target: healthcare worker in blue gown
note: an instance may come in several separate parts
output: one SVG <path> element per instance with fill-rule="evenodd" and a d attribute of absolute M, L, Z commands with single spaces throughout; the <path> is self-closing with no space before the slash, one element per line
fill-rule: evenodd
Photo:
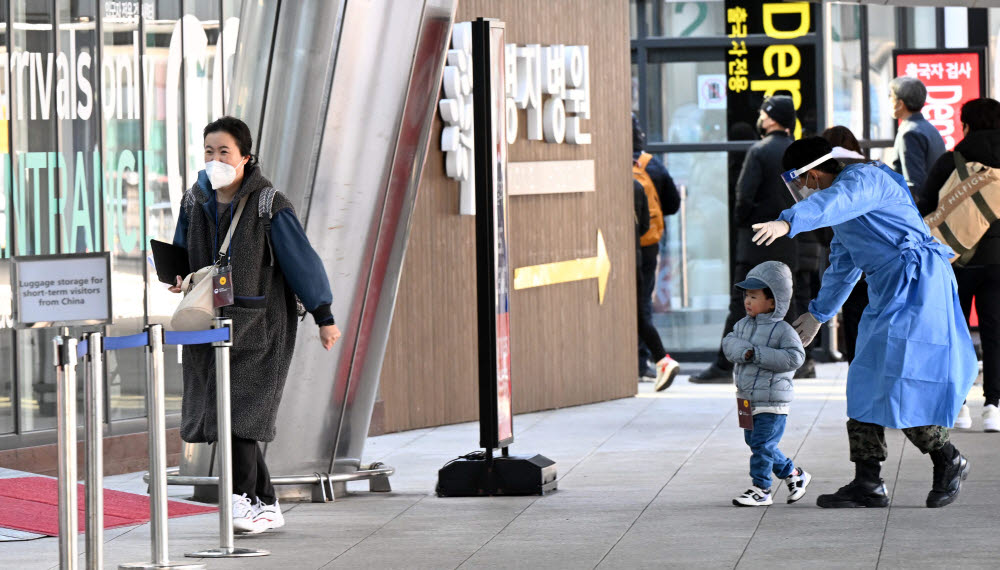
<path fill-rule="evenodd" d="M 793 325 L 806 346 L 813 340 L 821 325 L 837 313 L 863 272 L 867 277 L 870 301 L 860 320 L 856 354 L 849 368 L 847 384 L 847 425 L 851 460 L 856 466 L 855 479 L 835 493 L 819 496 L 816 503 L 822 507 L 885 507 L 890 503 L 879 471 L 887 455 L 884 427 L 897 428 L 933 462 L 933 484 L 925 505 L 939 508 L 956 500 L 970 464 L 949 441 L 948 427 L 952 426 L 978 371 L 977 360 L 960 305 L 954 275 L 949 265 L 954 251 L 933 239 L 915 206 L 904 179 L 882 163 L 844 165 L 831 158 L 831 145 L 822 137 L 810 137 L 794 142 L 783 155 L 784 180 L 800 201 L 780 214 L 778 220 L 754 225 L 754 243 L 768 246 L 777 239 L 825 227 L 833 228 L 829 268 L 824 272 L 819 293 Z"/>

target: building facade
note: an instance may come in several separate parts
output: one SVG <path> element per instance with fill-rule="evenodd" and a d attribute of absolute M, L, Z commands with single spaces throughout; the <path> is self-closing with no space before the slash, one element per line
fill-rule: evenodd
<path fill-rule="evenodd" d="M 203 166 L 201 130 L 211 120 L 233 110 L 226 107 L 243 0 L 200 1 L 180 0 L 107 1 L 99 0 L 16 0 L 0 2 L 0 281 L 0 450 L 6 466 L 24 465 L 13 451 L 55 442 L 55 376 L 51 366 L 51 340 L 56 331 L 49 329 L 14 330 L 11 323 L 9 257 L 103 251 L 112 254 L 113 324 L 105 329 L 107 335 L 131 334 L 170 315 L 177 300 L 157 281 L 147 260 L 149 239 L 171 240 L 181 196 Z M 145 361 L 141 350 L 107 354 L 107 435 L 114 436 L 145 430 Z M 167 411 L 179 413 L 181 388 L 178 354 L 168 356 Z"/>
<path fill-rule="evenodd" d="M 267 132 L 259 105 L 265 72 L 262 68 L 257 84 L 230 85 L 232 77 L 255 77 L 243 69 L 267 58 L 267 38 L 249 39 L 239 36 L 242 2 L 21 0 L 0 4 L 0 16 L 13 32 L 0 38 L 0 85 L 14 85 L 0 94 L 4 166 L 0 211 L 0 279 L 8 278 L 9 257 L 99 251 L 111 252 L 114 324 L 103 329 L 107 336 L 134 334 L 150 323 L 166 323 L 178 299 L 159 283 L 148 260 L 148 239 L 171 240 L 181 196 L 202 167 L 202 127 L 221 114 L 233 114 Z M 635 283 L 629 164 L 628 21 L 626 4 L 579 1 L 497 2 L 461 1 L 456 23 L 489 16 L 505 21 L 508 62 L 508 84 L 508 115 L 511 169 L 510 261 L 511 270 L 599 256 L 599 238 L 611 266 L 607 284 L 595 277 L 511 292 L 511 354 L 514 410 L 520 412 L 626 397 L 635 394 Z M 462 209 L 462 185 L 441 135 L 458 121 L 439 110 L 423 170 L 372 429 L 373 433 L 475 420 L 477 387 L 474 217 Z M 0 420 L 0 465 L 48 474 L 55 469 L 55 375 L 50 364 L 53 330 L 13 328 L 8 282 L 0 284 Z M 136 471 L 145 465 L 145 362 L 142 350 L 107 353 L 106 469 L 110 472 Z M 179 355 L 169 348 L 166 361 L 169 463 L 176 464 L 181 386 Z M 262 166 L 280 179 L 293 165 L 261 156 Z M 243 29 L 267 28 L 247 20 Z M 347 191 L 316 187 L 315 192 Z"/>
<path fill-rule="evenodd" d="M 620 3 L 583 0 L 462 0 L 455 22 L 490 16 L 506 23 L 510 177 L 510 266 L 514 271 L 598 256 L 599 231 L 612 267 L 602 297 L 596 277 L 511 291 L 511 370 L 514 410 L 519 413 L 631 396 L 636 393 L 634 235 L 629 188 L 630 108 L 648 131 L 649 150 L 662 159 L 686 195 L 682 214 L 668 218 L 654 308 L 665 345 L 676 358 L 701 358 L 717 348 L 731 287 L 729 226 L 734 158 L 751 144 L 733 117 L 754 115 L 759 101 L 727 97 L 724 88 L 737 72 L 732 42 L 745 42 L 750 56 L 768 47 L 767 30 L 750 27 L 736 38 L 725 1 L 632 0 Z M 260 124 L 256 85 L 229 88 L 234 66 L 255 64 L 255 43 L 239 51 L 242 0 L 0 0 L 0 465 L 47 473 L 55 469 L 55 375 L 50 365 L 52 331 L 12 328 L 8 271 L 11 256 L 106 251 L 112 255 L 114 324 L 103 331 L 114 336 L 138 332 L 150 322 L 166 322 L 177 300 L 156 279 L 148 260 L 148 239 L 171 240 L 181 194 L 202 167 L 202 127 L 225 112 Z M 468 211 L 460 163 L 464 126 L 455 105 L 446 102 L 436 115 L 420 185 L 371 428 L 374 434 L 477 419 L 474 217 Z M 808 26 L 779 25 L 788 34 L 786 63 L 796 61 L 804 104 L 799 114 L 805 134 L 839 123 L 851 128 L 874 158 L 882 157 L 894 137 L 887 98 L 893 48 L 986 47 L 989 93 L 997 94 L 1000 9 L 863 6 L 846 4 L 807 5 Z M 106 375 L 108 471 L 140 470 L 145 456 L 145 362 L 141 351 L 107 354 Z M 167 353 L 167 423 L 177 426 L 181 391 L 179 353 Z M 180 448 L 175 428 L 170 430 L 174 460 Z"/>

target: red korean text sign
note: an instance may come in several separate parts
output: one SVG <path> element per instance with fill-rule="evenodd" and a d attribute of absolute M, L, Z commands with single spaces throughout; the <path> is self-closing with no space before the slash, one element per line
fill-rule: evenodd
<path fill-rule="evenodd" d="M 940 50 L 935 51 L 898 51 L 894 53 L 896 76 L 912 76 L 923 82 L 927 89 L 927 100 L 922 112 L 925 118 L 939 130 L 949 151 L 963 138 L 960 110 L 964 102 L 984 96 L 983 53 L 975 50 Z"/>

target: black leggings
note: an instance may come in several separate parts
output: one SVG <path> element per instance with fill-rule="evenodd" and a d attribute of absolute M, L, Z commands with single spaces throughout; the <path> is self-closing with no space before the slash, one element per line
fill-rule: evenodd
<path fill-rule="evenodd" d="M 240 438 L 232 435 L 232 463 L 233 477 L 232 492 L 236 495 L 246 494 L 252 504 L 259 500 L 266 504 L 274 504 L 276 499 L 274 488 L 271 482 L 269 473 L 264 460 L 263 454 L 256 440 Z"/>
<path fill-rule="evenodd" d="M 659 245 L 642 246 L 640 256 L 640 266 L 636 274 L 637 284 L 638 333 L 640 342 L 645 344 L 651 354 L 653 361 L 657 362 L 667 354 L 658 331 L 652 321 L 652 294 L 655 288 L 658 249 Z"/>
<path fill-rule="evenodd" d="M 985 265 L 972 267 L 956 268 L 955 272 L 962 309 L 967 321 L 970 315 L 973 295 L 975 296 L 983 358 L 983 387 L 986 404 L 998 405 L 1000 401 L 1000 294 L 1000 265 Z"/>

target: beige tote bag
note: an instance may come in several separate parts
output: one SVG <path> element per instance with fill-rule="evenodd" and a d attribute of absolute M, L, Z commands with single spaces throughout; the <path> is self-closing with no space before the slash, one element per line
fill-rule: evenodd
<path fill-rule="evenodd" d="M 185 295 L 175 310 L 171 319 L 171 329 L 177 331 L 197 331 L 211 329 L 212 321 L 217 314 L 214 304 L 214 298 L 212 272 L 214 265 L 209 265 L 201 268 L 185 277 L 181 286 L 181 291 Z M 248 197 L 244 196 L 239 203 L 228 231 L 219 251 L 220 258 L 226 252 L 235 229 L 238 223 Z"/>
<path fill-rule="evenodd" d="M 935 238 L 955 251 L 957 255 L 952 262 L 960 266 L 968 262 L 974 254 L 979 241 L 1000 214 L 1000 173 L 977 162 L 966 162 L 960 152 L 953 152 L 956 168 L 939 191 L 939 204 L 936 210 L 924 218 Z"/>

